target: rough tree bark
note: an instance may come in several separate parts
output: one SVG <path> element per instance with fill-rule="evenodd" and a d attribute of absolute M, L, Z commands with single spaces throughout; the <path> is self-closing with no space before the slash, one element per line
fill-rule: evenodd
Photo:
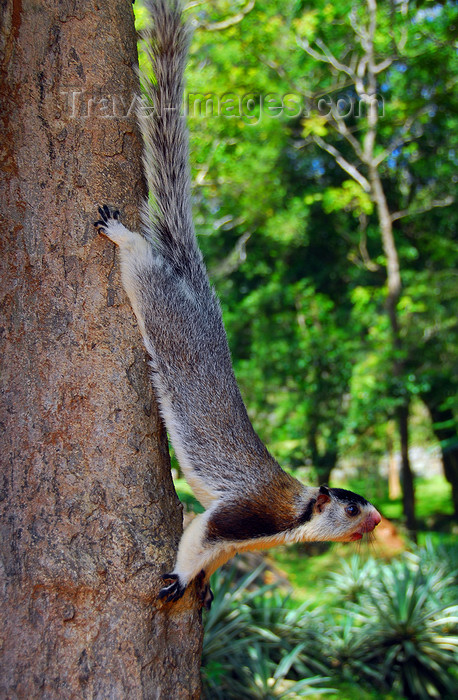
<path fill-rule="evenodd" d="M 96 204 L 106 202 L 121 208 L 128 226 L 138 226 L 138 204 L 145 191 L 141 168 L 141 142 L 130 103 L 138 88 L 135 75 L 136 45 L 130 1 L 116 0 L 98 5 L 90 0 L 8 0 L 2 3 L 0 149 L 3 172 L 0 197 L 2 216 L 0 349 L 2 364 L 0 453 L 2 465 L 0 488 L 1 561 L 0 566 L 0 697 L 5 698 L 168 698 L 199 698 L 201 622 L 193 596 L 168 609 L 157 601 L 160 573 L 170 569 L 181 530 L 181 511 L 171 481 L 166 438 L 151 391 L 145 355 L 134 317 L 121 287 L 113 246 L 95 234 Z"/>

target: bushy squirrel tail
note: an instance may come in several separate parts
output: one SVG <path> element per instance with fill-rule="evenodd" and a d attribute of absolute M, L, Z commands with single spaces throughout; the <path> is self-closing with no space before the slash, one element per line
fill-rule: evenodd
<path fill-rule="evenodd" d="M 142 82 L 147 98 L 147 105 L 141 108 L 140 121 L 144 142 L 144 165 L 152 202 L 144 208 L 144 224 L 160 254 L 167 260 L 177 273 L 192 281 L 196 274 L 201 278 L 202 259 L 195 238 L 191 207 L 188 132 L 185 118 L 182 114 L 185 69 L 191 36 L 191 28 L 183 18 L 181 0 L 146 0 L 145 4 L 152 20 L 152 27 L 144 32 L 143 36 L 149 61 L 148 69 L 142 76 Z"/>

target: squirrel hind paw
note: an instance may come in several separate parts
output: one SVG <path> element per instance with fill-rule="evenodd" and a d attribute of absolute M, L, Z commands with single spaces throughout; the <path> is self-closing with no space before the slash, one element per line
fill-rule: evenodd
<path fill-rule="evenodd" d="M 196 578 L 197 593 L 198 599 L 202 607 L 205 607 L 206 610 L 210 610 L 211 606 L 214 596 L 209 583 L 205 579 L 206 574 L 203 569 Z"/>
<path fill-rule="evenodd" d="M 178 574 L 172 573 L 167 573 L 162 576 L 163 580 L 168 583 L 159 590 L 158 598 L 168 603 L 177 601 L 182 597 L 186 590 L 187 586 L 181 583 Z M 205 574 L 203 570 L 196 578 L 196 587 L 197 597 L 202 607 L 210 610 L 214 596 L 209 584 L 205 579 Z"/>
<path fill-rule="evenodd" d="M 212 602 L 214 598 L 214 595 L 209 584 L 208 583 L 204 585 L 199 593 L 199 600 L 202 606 L 208 611 L 211 609 Z"/>
<path fill-rule="evenodd" d="M 162 579 L 166 581 L 171 581 L 171 583 L 167 585 L 162 587 L 158 595 L 158 598 L 163 600 L 168 603 L 171 602 L 175 602 L 180 599 L 183 595 L 186 589 L 185 585 L 181 584 L 179 578 L 177 574 L 170 573 L 162 576 Z"/>

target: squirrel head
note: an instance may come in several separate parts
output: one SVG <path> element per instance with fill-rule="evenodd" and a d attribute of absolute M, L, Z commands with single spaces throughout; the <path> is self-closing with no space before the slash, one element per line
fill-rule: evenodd
<path fill-rule="evenodd" d="M 325 541 L 348 542 L 360 540 L 365 533 L 372 532 L 381 520 L 381 516 L 374 506 L 361 496 L 348 490 L 337 488 L 331 488 L 322 484 L 316 491 L 314 498 L 308 501 L 305 511 L 308 516 L 296 530 L 295 535 L 299 541 Z M 307 490 L 309 497 L 311 491 Z"/>

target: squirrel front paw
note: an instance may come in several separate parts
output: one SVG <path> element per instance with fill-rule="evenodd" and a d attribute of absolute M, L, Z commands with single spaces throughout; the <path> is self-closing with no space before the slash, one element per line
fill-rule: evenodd
<path fill-rule="evenodd" d="M 186 586 L 180 583 L 179 576 L 173 573 L 163 574 L 162 579 L 166 581 L 173 581 L 168 585 L 164 586 L 160 591 L 158 595 L 158 599 L 163 599 L 167 602 L 174 602 L 180 599 L 183 595 L 186 589 Z"/>
<path fill-rule="evenodd" d="M 99 233 L 108 236 L 108 231 L 109 227 L 115 224 L 119 223 L 119 219 L 120 213 L 118 210 L 111 211 L 109 207 L 105 203 L 102 207 L 97 208 L 102 219 L 93 223 Z"/>
<path fill-rule="evenodd" d="M 129 231 L 119 220 L 120 214 L 119 210 L 112 210 L 105 204 L 98 208 L 101 219 L 95 222 L 94 225 L 99 233 L 106 237 L 126 252 L 133 252 L 139 261 L 148 255 L 150 247 L 145 238 L 137 233 Z"/>
<path fill-rule="evenodd" d="M 95 222 L 94 225 L 99 233 L 106 237 L 121 248 L 131 249 L 138 241 L 138 239 L 143 240 L 139 235 L 128 230 L 119 220 L 120 214 L 119 210 L 112 210 L 105 204 L 98 208 L 101 219 Z"/>

